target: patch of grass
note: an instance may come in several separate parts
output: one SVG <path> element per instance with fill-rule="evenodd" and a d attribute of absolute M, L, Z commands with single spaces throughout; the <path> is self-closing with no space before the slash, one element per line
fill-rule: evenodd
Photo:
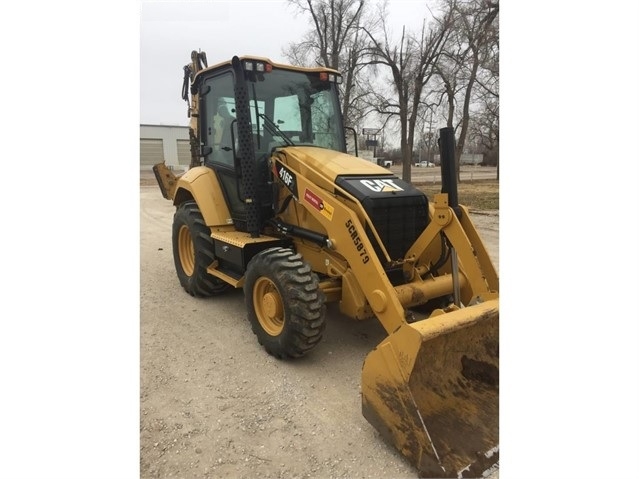
<path fill-rule="evenodd" d="M 458 184 L 458 193 L 459 203 L 471 209 L 480 210 L 499 210 L 499 182 L 496 180 L 475 180 L 471 182 L 467 180 Z M 441 184 L 423 183 L 415 183 L 413 185 L 428 195 L 429 200 L 432 200 L 434 194 L 441 192 Z"/>

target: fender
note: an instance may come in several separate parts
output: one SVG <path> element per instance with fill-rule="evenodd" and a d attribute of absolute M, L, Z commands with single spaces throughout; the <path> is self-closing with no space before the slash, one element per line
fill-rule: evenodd
<path fill-rule="evenodd" d="M 206 225 L 211 227 L 232 224 L 231 216 L 218 179 L 215 173 L 211 168 L 201 166 L 192 168 L 178 178 L 175 191 L 173 198 L 173 203 L 176 207 L 185 201 L 194 200 L 200 209 Z"/>

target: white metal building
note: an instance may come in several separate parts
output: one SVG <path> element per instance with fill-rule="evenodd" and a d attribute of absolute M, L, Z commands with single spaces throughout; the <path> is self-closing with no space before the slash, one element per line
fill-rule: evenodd
<path fill-rule="evenodd" d="M 157 125 L 140 124 L 140 170 L 150 170 L 152 166 L 158 163 L 165 162 L 167 166 L 177 170 L 187 170 L 190 164 L 191 157 L 189 141 L 189 128 L 185 126 Z"/>

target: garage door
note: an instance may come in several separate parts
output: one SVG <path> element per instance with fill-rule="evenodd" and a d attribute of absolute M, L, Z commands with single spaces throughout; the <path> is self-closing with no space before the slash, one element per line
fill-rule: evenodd
<path fill-rule="evenodd" d="M 177 140 L 177 146 L 178 162 L 180 165 L 189 166 L 191 161 L 191 157 L 190 144 L 189 140 Z"/>
<path fill-rule="evenodd" d="M 140 139 L 140 167 L 144 169 L 149 168 L 156 164 L 164 161 L 163 139 Z"/>

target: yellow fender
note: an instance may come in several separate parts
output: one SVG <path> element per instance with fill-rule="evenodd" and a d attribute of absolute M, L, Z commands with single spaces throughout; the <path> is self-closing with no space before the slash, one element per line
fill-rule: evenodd
<path fill-rule="evenodd" d="M 192 200 L 196 202 L 202 214 L 206 225 L 211 227 L 232 224 L 232 218 L 225 200 L 220 183 L 214 171 L 207 167 L 200 166 L 192 168 L 178 178 L 175 187 L 175 192 L 172 199 L 175 206 L 179 206 L 183 202 Z"/>

